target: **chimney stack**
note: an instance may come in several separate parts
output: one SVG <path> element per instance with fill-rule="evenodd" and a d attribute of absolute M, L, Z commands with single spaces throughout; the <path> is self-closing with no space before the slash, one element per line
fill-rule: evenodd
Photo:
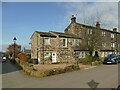
<path fill-rule="evenodd" d="M 72 14 L 71 23 L 76 23 L 76 17 L 73 15 Z"/>
<path fill-rule="evenodd" d="M 117 28 L 113 28 L 113 31 L 116 32 L 117 32 Z"/>
<path fill-rule="evenodd" d="M 100 24 L 98 20 L 96 23 L 96 28 L 100 28 Z"/>

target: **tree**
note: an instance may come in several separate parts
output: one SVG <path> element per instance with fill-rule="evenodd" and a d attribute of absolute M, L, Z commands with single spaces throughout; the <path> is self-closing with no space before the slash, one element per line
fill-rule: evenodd
<path fill-rule="evenodd" d="M 14 57 L 14 44 L 12 44 L 8 46 L 7 51 L 8 52 L 6 52 L 9 58 L 13 59 Z M 17 56 L 21 51 L 21 45 L 15 44 L 15 57 L 17 57 Z"/>
<path fill-rule="evenodd" d="M 99 28 L 100 30 L 99 23 L 99 22 L 96 23 L 96 27 L 91 26 L 91 28 L 86 28 L 88 27 L 83 28 L 86 30 L 84 37 L 84 38 L 83 42 L 84 40 L 86 44 L 85 46 L 88 51 L 89 55 L 89 58 L 92 64 L 92 61 L 94 61 L 98 59 L 97 57 L 93 57 L 94 52 L 96 52 L 95 54 L 97 54 L 99 56 L 97 52 L 98 52 L 100 50 L 101 46 L 101 41 L 100 43 L 101 39 L 101 30 L 100 32 Z"/>
<path fill-rule="evenodd" d="M 96 13 L 94 16 L 87 17 L 89 18 L 84 18 L 84 22 L 88 24 L 88 29 L 87 26 L 83 28 L 86 32 L 85 33 L 83 39 L 84 42 L 85 40 L 85 46 L 88 51 L 89 55 L 89 58 L 92 64 L 92 62 L 95 58 L 94 59 L 93 54 L 95 51 L 95 56 L 96 58 L 96 52 L 99 58 L 98 51 L 101 47 L 101 42 L 100 44 L 101 38 L 100 34 L 101 36 L 101 31 L 99 30 L 100 28 L 100 23 L 98 22 L 101 22 L 101 17 L 102 17 L 100 13 L 99 14 L 97 10 Z M 96 27 L 95 24 L 95 20 L 96 22 Z"/>

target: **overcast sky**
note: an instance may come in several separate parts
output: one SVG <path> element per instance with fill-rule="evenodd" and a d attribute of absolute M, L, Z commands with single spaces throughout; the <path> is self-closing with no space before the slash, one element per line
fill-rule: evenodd
<path fill-rule="evenodd" d="M 75 15 L 77 18 L 77 22 L 82 23 L 94 25 L 97 20 L 101 23 L 101 27 L 104 28 L 112 30 L 112 28 L 114 28 L 118 26 L 118 5 L 117 1 L 119 0 L 114 0 L 114 2 L 112 2 L 113 0 L 108 1 L 110 2 L 87 2 L 91 0 L 82 0 L 79 3 L 78 0 L 74 0 L 78 2 L 48 2 L 47 1 L 45 2 L 21 2 L 3 2 L 2 5 L 2 29 L 2 43 L 0 43 L 3 47 L 2 48 L 3 51 L 5 51 L 7 46 L 12 43 L 13 43 L 13 37 L 14 37 L 18 38 L 16 42 L 21 45 L 22 45 L 22 47 L 30 48 L 29 41 L 30 43 L 30 38 L 34 31 L 44 31 L 42 32 L 53 31 L 64 32 L 64 30 L 70 23 L 70 19 L 72 15 Z M 90 23 L 90 19 L 91 21 L 93 23 Z M 6 1 L 8 0 L 4 0 L 2 1 Z M 69 0 L 72 1 L 74 1 L 73 0 Z M 14 1 L 16 0 L 11 0 Z M 39 0 L 34 0 L 37 1 Z M 101 0 L 96 0 L 99 1 Z M 27 1 L 29 0 L 25 0 Z"/>

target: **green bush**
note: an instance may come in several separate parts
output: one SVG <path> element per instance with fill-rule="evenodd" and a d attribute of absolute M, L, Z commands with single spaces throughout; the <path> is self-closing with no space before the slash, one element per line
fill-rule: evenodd
<path fill-rule="evenodd" d="M 26 55 L 26 60 L 32 59 L 31 58 L 31 56 L 30 55 Z"/>
<path fill-rule="evenodd" d="M 79 62 L 86 65 L 86 64 L 97 65 L 102 64 L 104 60 L 103 58 L 99 58 L 95 56 L 89 57 L 91 56 L 87 56 L 84 58 L 80 58 Z"/>
<path fill-rule="evenodd" d="M 90 56 L 88 56 L 84 58 L 80 58 L 79 62 L 86 65 L 87 64 L 91 64 Z"/>
<path fill-rule="evenodd" d="M 98 65 L 99 65 L 103 64 L 103 60 L 105 59 L 101 58 L 100 59 L 93 62 L 92 63 L 93 66 Z"/>
<path fill-rule="evenodd" d="M 99 62 L 98 61 L 94 61 L 93 63 L 92 61 L 92 66 L 100 65 L 99 64 Z"/>
<path fill-rule="evenodd" d="M 99 64 L 103 64 L 104 58 L 100 58 L 99 63 Z"/>

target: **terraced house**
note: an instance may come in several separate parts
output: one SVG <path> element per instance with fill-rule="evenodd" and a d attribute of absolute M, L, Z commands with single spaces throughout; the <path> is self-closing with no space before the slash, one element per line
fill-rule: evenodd
<path fill-rule="evenodd" d="M 90 54 L 90 51 L 97 51 L 101 57 L 105 56 L 107 54 L 111 53 L 115 53 L 120 54 L 120 32 L 118 32 L 117 28 L 113 28 L 113 30 L 110 30 L 104 29 L 100 27 L 100 24 L 97 20 L 96 25 L 97 26 L 91 26 L 83 24 L 77 23 L 76 21 L 76 17 L 72 16 L 71 21 L 67 28 L 64 31 L 64 33 L 60 32 L 55 32 L 51 31 L 47 32 L 41 32 L 35 31 L 32 36 L 31 39 L 31 57 L 34 58 L 38 58 L 38 59 L 40 63 L 44 63 L 48 62 L 52 60 L 54 64 L 54 62 L 76 62 L 79 58 L 83 58 L 87 55 Z M 92 54 L 94 54 L 93 52 Z"/>
<path fill-rule="evenodd" d="M 113 30 L 110 30 L 104 29 L 100 27 L 100 24 L 97 20 L 96 25 L 97 26 L 91 26 L 83 24 L 77 23 L 76 21 L 76 17 L 72 16 L 70 25 L 65 29 L 65 33 L 69 34 L 73 34 L 79 36 L 81 38 L 80 51 L 83 51 L 84 55 L 85 54 L 87 53 L 89 49 L 93 49 L 94 51 L 98 51 L 100 56 L 104 56 L 109 53 L 116 53 L 120 54 L 120 32 L 117 32 L 117 28 L 113 28 Z"/>

